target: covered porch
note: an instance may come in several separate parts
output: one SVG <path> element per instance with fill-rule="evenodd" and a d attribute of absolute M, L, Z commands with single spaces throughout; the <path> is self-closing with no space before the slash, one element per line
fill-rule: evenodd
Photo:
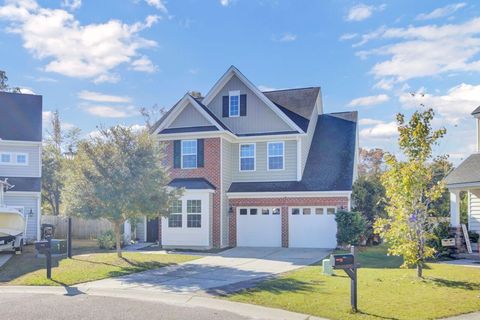
<path fill-rule="evenodd" d="M 461 194 L 465 191 L 467 202 L 467 219 L 466 223 L 468 230 L 480 234 L 480 153 L 471 155 L 449 174 L 446 179 L 447 187 L 450 193 L 450 225 L 456 240 L 456 246 L 459 253 L 465 253 L 466 249 L 461 224 L 461 213 L 460 209 L 461 203 Z M 478 254 L 478 249 L 476 249 L 474 253 Z"/>

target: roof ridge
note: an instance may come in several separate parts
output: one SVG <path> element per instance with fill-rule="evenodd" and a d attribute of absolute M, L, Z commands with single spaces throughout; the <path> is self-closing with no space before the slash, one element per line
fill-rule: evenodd
<path fill-rule="evenodd" d="M 284 91 L 300 90 L 311 89 L 321 89 L 321 87 L 319 86 L 311 86 L 309 87 L 291 88 L 280 89 L 264 91 L 260 91 L 263 93 L 277 92 Z"/>

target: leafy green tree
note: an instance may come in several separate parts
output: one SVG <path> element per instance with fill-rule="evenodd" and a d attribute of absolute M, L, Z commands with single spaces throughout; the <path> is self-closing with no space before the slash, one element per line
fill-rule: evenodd
<path fill-rule="evenodd" d="M 358 212 L 362 215 L 366 222 L 364 235 L 368 243 L 372 243 L 373 239 L 373 223 L 379 218 L 386 217 L 384 196 L 385 198 L 385 189 L 380 180 L 379 175 L 371 175 L 369 176 L 360 176 L 354 183 L 352 191 L 352 195 L 353 211 Z"/>
<path fill-rule="evenodd" d="M 432 148 L 446 133 L 445 129 L 434 130 L 431 125 L 434 114 L 432 108 L 425 111 L 416 111 L 407 123 L 403 114 L 397 114 L 397 120 L 399 135 L 398 144 L 406 160 L 400 161 L 392 154 L 387 154 L 385 157 L 388 170 L 383 174 L 381 179 L 386 191 L 387 204 L 386 209 L 387 217 L 378 219 L 374 225 L 375 231 L 383 237 L 389 246 L 389 253 L 395 255 L 402 255 L 404 259 L 404 267 L 416 265 L 417 269 L 417 276 L 422 277 L 425 260 L 434 255 L 435 251 L 427 242 L 435 237 L 433 230 L 437 224 L 433 218 L 432 203 L 441 198 L 445 188 L 444 181 L 438 181 L 433 183 L 435 174 L 433 167 L 429 162 L 439 162 L 432 155 Z"/>
<path fill-rule="evenodd" d="M 0 70 L 0 91 L 7 92 L 20 93 L 20 88 L 16 87 L 10 87 L 8 84 L 8 78 L 6 72 L 2 70 Z"/>
<path fill-rule="evenodd" d="M 65 201 L 67 212 L 72 215 L 77 215 L 89 218 L 104 218 L 110 220 L 114 226 L 115 240 L 118 257 L 122 257 L 121 246 L 121 229 L 124 222 L 129 219 L 145 216 L 152 218 L 167 214 L 171 201 L 179 195 L 179 191 L 166 186 L 169 181 L 167 169 L 162 165 L 163 147 L 145 130 L 135 132 L 130 128 L 117 126 L 109 129 L 100 129 L 100 135 L 81 142 L 76 155 L 65 186 Z"/>
<path fill-rule="evenodd" d="M 64 181 L 69 162 L 75 151 L 79 139 L 80 131 L 77 127 L 67 130 L 62 129 L 62 124 L 60 118 L 59 111 L 54 111 L 50 121 L 50 126 L 43 144 L 42 159 L 42 210 L 47 213 L 54 215 L 61 215 L 61 198 L 64 185 Z"/>
<path fill-rule="evenodd" d="M 337 224 L 337 242 L 342 245 L 359 245 L 360 241 L 364 235 L 366 227 L 366 221 L 359 212 L 355 212 L 340 211 L 336 213 L 335 220 Z"/>
<path fill-rule="evenodd" d="M 365 176 L 377 176 L 381 174 L 385 169 L 384 156 L 385 152 L 379 148 L 374 148 L 370 149 L 360 148 L 359 151 L 359 158 L 358 173 L 360 177 Z"/>

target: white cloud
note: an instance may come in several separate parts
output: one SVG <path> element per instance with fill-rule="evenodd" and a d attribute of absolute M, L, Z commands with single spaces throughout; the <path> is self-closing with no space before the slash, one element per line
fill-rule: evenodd
<path fill-rule="evenodd" d="M 83 100 L 90 101 L 99 102 L 120 103 L 129 103 L 131 102 L 131 98 L 126 96 L 121 96 L 109 95 L 97 92 L 84 90 L 78 93 L 78 97 Z"/>
<path fill-rule="evenodd" d="M 139 115 L 138 109 L 134 106 L 120 106 L 102 105 L 98 105 L 84 104 L 80 107 L 87 112 L 95 116 L 106 118 L 125 118 Z"/>
<path fill-rule="evenodd" d="M 385 3 L 378 6 L 359 4 L 350 8 L 346 18 L 347 21 L 362 21 L 371 17 L 374 12 L 377 11 L 383 11 L 386 7 Z"/>
<path fill-rule="evenodd" d="M 225 6 L 229 6 L 232 1 L 230 0 L 220 0 L 220 3 L 221 5 L 227 7 Z"/>
<path fill-rule="evenodd" d="M 68 77 L 92 79 L 96 82 L 118 82 L 119 76 L 112 72 L 117 67 L 123 64 L 131 65 L 135 61 L 142 58 L 139 50 L 156 46 L 156 42 L 139 36 L 139 32 L 150 27 L 158 20 L 158 16 L 148 16 L 145 21 L 132 24 L 125 24 L 118 20 L 110 20 L 104 23 L 82 25 L 71 13 L 61 9 L 42 8 L 33 0 L 10 0 L 0 7 L 0 20 L 9 21 L 10 25 L 5 31 L 20 35 L 23 40 L 23 45 L 35 58 L 49 61 L 45 67 L 45 71 L 58 73 Z"/>
<path fill-rule="evenodd" d="M 387 60 L 378 62 L 372 67 L 371 72 L 376 78 L 393 78 L 396 82 L 400 82 L 415 78 L 433 76 L 445 73 L 475 71 L 480 71 L 480 60 L 477 59 L 477 55 L 480 51 L 480 18 L 476 18 L 460 24 L 449 24 L 440 26 L 434 25 L 428 25 L 419 27 L 395 28 L 388 29 L 383 27 L 372 33 L 364 35 L 362 41 L 356 45 L 361 45 L 373 39 L 382 39 L 391 41 L 398 38 L 397 42 L 367 51 L 361 51 L 356 54 L 362 58 L 374 55 L 382 57 L 387 56 Z"/>
<path fill-rule="evenodd" d="M 466 6 L 466 2 L 460 2 L 462 3 L 457 3 L 448 5 L 434 10 L 429 13 L 424 13 L 420 14 L 415 18 L 418 20 L 427 20 L 440 18 L 448 16 L 454 13 L 458 10 Z"/>
<path fill-rule="evenodd" d="M 358 34 L 356 33 L 345 33 L 340 36 L 339 40 L 342 41 L 350 40 L 358 36 Z"/>
<path fill-rule="evenodd" d="M 43 111 L 42 114 L 42 121 L 44 128 L 46 124 L 50 122 L 53 116 L 53 112 L 51 111 Z"/>
<path fill-rule="evenodd" d="M 392 89 L 395 81 L 391 78 L 382 78 L 384 79 L 380 79 L 374 86 L 375 89 L 390 90 Z"/>
<path fill-rule="evenodd" d="M 140 71 L 150 73 L 156 72 L 159 68 L 155 65 L 153 63 L 148 57 L 144 56 L 142 56 L 142 57 L 132 62 L 131 67 L 132 69 L 136 71 Z"/>
<path fill-rule="evenodd" d="M 291 42 L 296 40 L 297 39 L 297 35 L 293 34 L 289 32 L 287 32 L 282 35 L 278 37 L 274 37 L 274 41 L 281 42 Z"/>
<path fill-rule="evenodd" d="M 395 137 L 398 135 L 397 124 L 394 122 L 382 122 L 378 123 L 371 127 L 360 130 L 360 137 L 363 139 L 390 139 Z"/>
<path fill-rule="evenodd" d="M 459 123 L 461 119 L 470 118 L 470 114 L 476 107 L 480 105 L 480 85 L 474 85 L 462 83 L 448 90 L 446 94 L 442 95 L 437 95 L 426 93 L 427 92 L 413 95 L 409 93 L 400 94 L 399 100 L 403 107 L 408 108 L 418 108 L 421 104 L 429 108 L 433 108 L 436 113 L 440 116 L 439 120 L 440 124 L 455 124 Z"/>
<path fill-rule="evenodd" d="M 147 4 L 154 7 L 164 13 L 168 13 L 168 11 L 163 1 L 161 0 L 145 0 Z"/>
<path fill-rule="evenodd" d="M 367 96 L 354 99 L 349 102 L 348 106 L 352 107 L 365 106 L 371 106 L 380 104 L 389 101 L 389 96 L 385 94 L 381 94 L 379 95 Z"/>
<path fill-rule="evenodd" d="M 82 0 L 63 0 L 62 2 L 62 6 L 67 8 L 73 11 L 81 7 L 82 3 Z"/>
<path fill-rule="evenodd" d="M 25 94 L 33 94 L 31 95 L 35 94 L 35 92 L 29 88 L 18 88 L 20 89 L 20 93 Z"/>
<path fill-rule="evenodd" d="M 368 126 L 382 124 L 383 122 L 383 121 L 375 119 L 365 118 L 363 118 L 359 120 L 359 124 L 363 126 Z"/>

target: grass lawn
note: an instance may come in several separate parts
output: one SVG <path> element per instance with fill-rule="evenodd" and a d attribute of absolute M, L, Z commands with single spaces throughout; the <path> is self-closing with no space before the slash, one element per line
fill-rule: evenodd
<path fill-rule="evenodd" d="M 267 306 L 334 319 L 432 319 L 456 315 L 480 310 L 480 268 L 462 267 L 431 263 L 424 272 L 424 279 L 416 279 L 416 269 L 398 269 L 402 262 L 400 258 L 386 256 L 386 249 L 382 247 L 373 247 L 359 253 L 359 258 L 362 268 L 358 270 L 358 304 L 360 312 L 356 314 L 350 313 L 350 280 L 342 270 L 336 270 L 333 277 L 322 275 L 322 265 L 309 266 L 286 274 L 277 279 L 267 281 L 260 284 L 255 289 L 245 290 L 226 298 L 230 300 Z"/>
<path fill-rule="evenodd" d="M 5 265 L 0 268 L 0 284 L 19 285 L 41 285 L 66 286 L 94 280 L 120 276 L 124 275 L 188 261 L 198 258 L 194 256 L 169 254 L 151 254 L 132 252 L 123 252 L 123 258 L 118 258 L 115 252 L 106 250 L 101 250 L 96 247 L 96 242 L 88 241 L 76 241 L 73 245 L 73 255 L 72 259 L 63 258 L 52 258 L 52 280 L 46 279 L 45 258 L 35 258 L 33 245 L 25 247 L 24 253 L 20 255 L 14 255 Z"/>

